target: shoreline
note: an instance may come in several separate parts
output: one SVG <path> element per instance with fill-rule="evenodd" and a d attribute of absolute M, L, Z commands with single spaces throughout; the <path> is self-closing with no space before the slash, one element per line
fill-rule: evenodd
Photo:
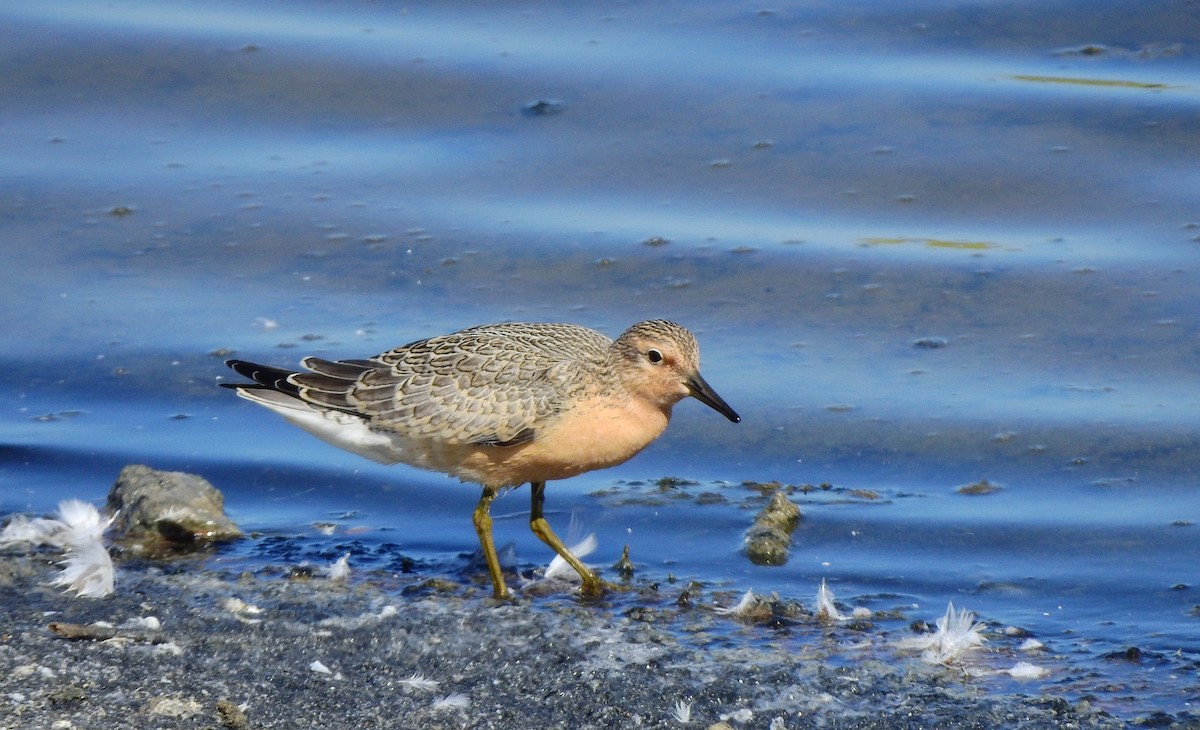
<path fill-rule="evenodd" d="M 583 603 L 569 591 L 496 603 L 481 589 L 426 578 L 398 587 L 395 576 L 364 573 L 345 583 L 318 578 L 298 580 L 263 574 L 227 574 L 195 559 L 123 562 L 116 593 L 103 599 L 74 599 L 49 586 L 57 553 L 3 552 L 4 640 L 0 642 L 0 728 L 296 728 L 300 727 L 543 728 L 685 727 L 752 728 L 887 728 L 922 727 L 1121 728 L 1126 723 L 1083 702 L 1074 704 L 1058 696 L 994 694 L 959 668 L 927 665 L 916 659 L 853 658 L 855 639 L 870 641 L 870 629 L 826 627 L 814 642 L 767 624 L 728 628 L 733 619 L 687 600 L 687 588 L 644 585 L 610 600 Z M 67 639 L 49 629 L 51 623 L 85 627 L 113 627 L 89 639 Z"/>

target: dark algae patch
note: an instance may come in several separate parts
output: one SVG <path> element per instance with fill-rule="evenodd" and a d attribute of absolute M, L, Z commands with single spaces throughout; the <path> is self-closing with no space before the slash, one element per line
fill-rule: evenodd
<path fill-rule="evenodd" d="M 1171 88 L 1168 84 L 1162 83 L 1129 81 L 1129 80 L 1100 79 L 1073 77 L 1027 75 L 1014 75 L 1013 78 L 1017 80 L 1038 83 L 1058 84 L 1135 89 L 1164 89 Z"/>

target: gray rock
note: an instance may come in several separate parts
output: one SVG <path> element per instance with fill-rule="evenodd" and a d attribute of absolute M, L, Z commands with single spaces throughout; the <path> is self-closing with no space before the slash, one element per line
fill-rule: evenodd
<path fill-rule="evenodd" d="M 178 545 L 211 543 L 241 538 L 243 533 L 225 514 L 222 493 L 200 476 L 182 472 L 159 471 L 143 465 L 129 465 L 122 470 L 108 496 L 107 506 L 109 511 L 117 514 L 113 529 L 125 539 L 150 544 L 161 542 Z"/>

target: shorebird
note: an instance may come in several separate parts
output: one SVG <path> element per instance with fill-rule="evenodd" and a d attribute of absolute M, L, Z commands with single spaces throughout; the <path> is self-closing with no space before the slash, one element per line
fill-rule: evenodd
<path fill-rule="evenodd" d="M 674 404 L 690 395 L 736 423 L 741 417 L 701 378 L 697 340 L 686 328 L 664 319 L 635 323 L 615 340 L 588 328 L 571 324 L 507 323 L 478 326 L 404 345 L 367 359 L 331 361 L 311 356 L 301 360 L 305 373 L 233 359 L 225 364 L 254 383 L 224 384 L 326 442 L 384 464 L 403 463 L 482 485 L 482 495 L 472 515 L 496 599 L 508 596 L 492 536 L 491 503 L 501 490 L 531 484 L 530 529 L 581 575 L 583 595 L 600 595 L 605 584 L 558 539 L 543 515 L 545 483 L 625 462 L 653 441 L 666 429 Z"/>

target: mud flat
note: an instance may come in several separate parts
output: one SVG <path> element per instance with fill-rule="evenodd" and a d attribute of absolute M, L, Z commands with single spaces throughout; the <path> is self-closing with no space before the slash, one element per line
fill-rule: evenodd
<path fill-rule="evenodd" d="M 495 603 L 483 587 L 382 573 L 354 575 L 344 582 L 277 569 L 248 573 L 222 572 L 209 557 L 163 563 L 135 560 L 121 565 L 116 593 L 103 599 L 71 598 L 47 585 L 55 573 L 56 552 L 9 551 L 1 555 L 0 727 L 7 728 L 551 728 L 702 727 L 772 728 L 1118 728 L 1126 723 L 1086 704 L 1052 696 L 1000 693 L 958 667 L 944 667 L 855 648 L 882 641 L 868 625 L 819 627 L 809 616 L 784 610 L 746 622 L 715 610 L 710 596 L 698 601 L 700 587 L 647 584 L 597 602 L 583 604 L 568 591 Z"/>

